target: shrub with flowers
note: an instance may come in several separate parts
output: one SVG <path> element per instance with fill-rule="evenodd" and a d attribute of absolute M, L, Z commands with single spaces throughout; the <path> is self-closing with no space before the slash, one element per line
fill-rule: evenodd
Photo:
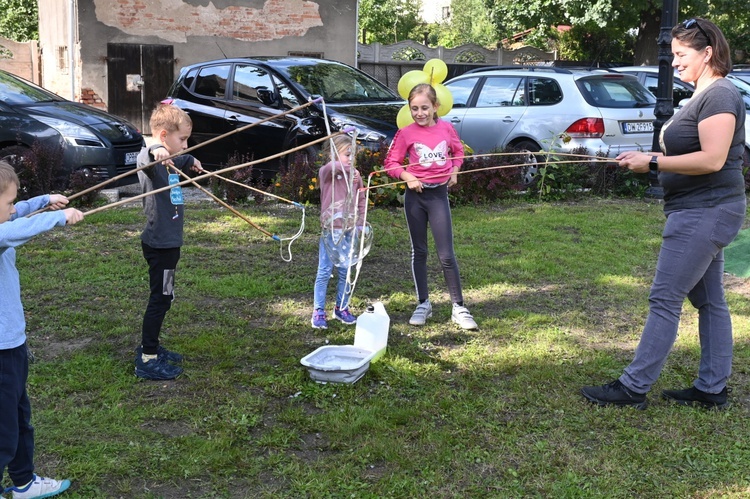
<path fill-rule="evenodd" d="M 319 188 L 317 176 L 317 172 L 324 163 L 323 158 L 319 155 L 317 160 L 313 162 L 309 162 L 309 156 L 305 154 L 295 154 L 288 166 L 281 165 L 279 172 L 269 186 L 267 191 L 281 197 L 304 204 L 319 204 Z"/>
<path fill-rule="evenodd" d="M 403 198 L 406 184 L 388 176 L 383 167 L 383 164 L 387 150 L 387 144 L 381 143 L 379 150 L 361 149 L 357 152 L 355 165 L 362 176 L 364 186 L 368 188 L 368 179 L 369 181 L 369 201 L 371 206 L 375 205 L 380 206 L 398 206 L 403 204 Z"/>

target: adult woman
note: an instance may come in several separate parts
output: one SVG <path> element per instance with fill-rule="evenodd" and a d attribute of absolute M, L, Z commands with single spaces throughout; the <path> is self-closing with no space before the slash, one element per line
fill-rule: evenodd
<path fill-rule="evenodd" d="M 673 66 L 677 69 L 681 80 L 693 82 L 696 90 L 689 102 L 664 125 L 660 138 L 661 153 L 625 152 L 616 158 L 621 166 L 638 173 L 657 170 L 664 193 L 666 222 L 655 275 L 649 297 L 649 314 L 634 358 L 619 379 L 603 386 L 584 387 L 581 392 L 589 401 L 602 405 L 631 405 L 642 409 L 647 405 L 646 394 L 658 377 L 676 338 L 682 305 L 685 297 L 698 309 L 701 357 L 698 375 L 692 387 L 682 390 L 664 390 L 663 397 L 684 405 L 696 404 L 709 408 L 726 406 L 727 400 L 726 383 L 731 371 L 732 351 L 732 327 L 723 287 L 723 248 L 733 240 L 743 223 L 746 207 L 742 163 L 745 111 L 742 99 L 735 87 L 724 78 L 731 70 L 730 49 L 721 31 L 710 21 L 696 17 L 672 28 Z"/>

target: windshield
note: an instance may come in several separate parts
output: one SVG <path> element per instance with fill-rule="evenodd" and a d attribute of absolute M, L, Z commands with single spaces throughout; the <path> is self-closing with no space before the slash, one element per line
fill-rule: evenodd
<path fill-rule="evenodd" d="M 277 68 L 282 72 L 286 74 L 288 78 L 295 82 L 311 95 L 321 95 L 327 103 L 358 102 L 389 101 L 396 101 L 401 100 L 392 91 L 366 74 L 344 65 L 320 62 L 314 64 L 294 65 Z"/>
<path fill-rule="evenodd" d="M 41 102 L 60 101 L 66 100 L 53 93 L 24 80 L 4 72 L 0 72 L 0 101 L 9 104 L 29 104 Z"/>

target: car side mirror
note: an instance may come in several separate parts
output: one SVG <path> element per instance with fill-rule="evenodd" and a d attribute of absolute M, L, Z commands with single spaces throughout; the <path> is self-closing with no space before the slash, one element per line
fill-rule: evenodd
<path fill-rule="evenodd" d="M 680 109 L 686 105 L 688 103 L 689 99 L 685 98 L 687 99 L 684 99 L 680 100 L 676 108 L 676 109 Z"/>
<path fill-rule="evenodd" d="M 276 97 L 273 91 L 265 87 L 257 87 L 256 90 L 258 98 L 263 104 L 270 106 L 274 105 L 276 102 Z"/>

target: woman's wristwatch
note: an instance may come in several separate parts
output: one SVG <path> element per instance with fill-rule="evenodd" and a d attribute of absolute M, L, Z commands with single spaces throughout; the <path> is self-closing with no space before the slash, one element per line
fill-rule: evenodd
<path fill-rule="evenodd" d="M 649 164 L 649 170 L 652 172 L 657 172 L 658 170 L 658 156 L 652 156 L 650 161 Z"/>

